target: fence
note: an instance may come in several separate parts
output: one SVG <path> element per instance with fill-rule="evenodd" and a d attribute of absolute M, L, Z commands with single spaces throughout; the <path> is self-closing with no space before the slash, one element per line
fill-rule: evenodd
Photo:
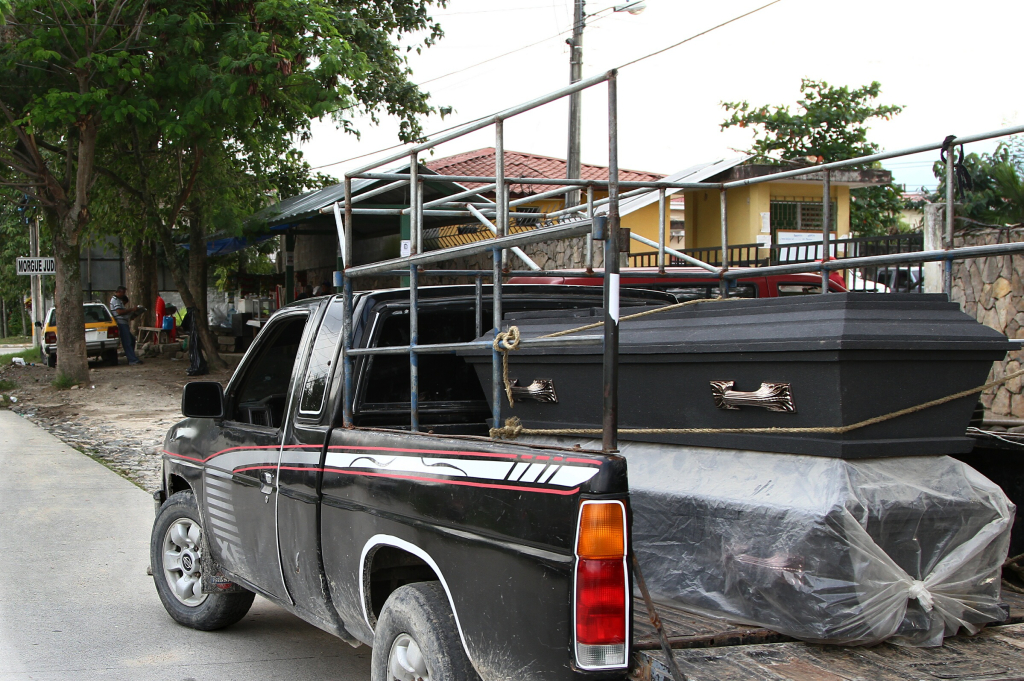
<path fill-rule="evenodd" d="M 728 250 L 728 261 L 731 267 L 763 267 L 788 263 L 806 263 L 822 261 L 823 248 L 822 240 L 784 244 L 775 244 L 769 247 L 753 244 L 729 245 Z M 846 288 L 851 291 L 886 292 L 923 292 L 924 276 L 922 263 L 893 266 L 875 266 L 846 269 Z M 829 242 L 829 260 L 837 260 L 903 253 L 915 253 L 923 250 L 923 234 L 914 234 L 836 239 Z M 682 249 L 680 252 L 714 265 L 721 266 L 721 249 L 717 247 Z M 658 251 L 630 254 L 630 265 L 634 267 L 657 267 Z M 682 259 L 669 255 L 666 261 L 666 266 L 678 266 L 686 264 Z"/>

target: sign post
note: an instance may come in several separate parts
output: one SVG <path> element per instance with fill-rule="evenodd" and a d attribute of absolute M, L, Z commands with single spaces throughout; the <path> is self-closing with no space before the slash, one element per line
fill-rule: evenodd
<path fill-rule="evenodd" d="M 21 272 L 21 258 L 19 258 L 18 273 L 32 275 L 31 285 L 33 341 L 33 346 L 41 350 L 42 346 L 43 310 L 43 300 L 41 280 L 40 274 L 44 274 L 40 269 L 46 265 L 39 261 L 50 260 L 48 274 L 55 274 L 55 262 L 53 258 L 39 258 L 39 252 L 40 248 L 39 221 L 37 216 L 30 224 L 30 253 L 31 257 L 23 260 L 34 261 L 34 266 L 30 265 L 28 269 L 36 269 L 35 273 L 31 271 Z"/>

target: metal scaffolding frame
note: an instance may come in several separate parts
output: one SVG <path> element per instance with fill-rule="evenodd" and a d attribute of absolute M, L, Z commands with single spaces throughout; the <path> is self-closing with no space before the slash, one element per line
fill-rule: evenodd
<path fill-rule="evenodd" d="M 621 277 L 652 277 L 652 272 L 619 272 L 619 201 L 657 191 L 660 229 L 658 242 L 631 233 L 629 238 L 657 248 L 658 275 L 665 275 L 666 253 L 704 270 L 686 276 L 719 281 L 720 294 L 725 296 L 732 281 L 750 274 L 750 270 L 730 270 L 726 192 L 731 188 L 821 173 L 823 190 L 822 260 L 756 268 L 759 275 L 820 272 L 823 294 L 828 293 L 829 272 L 868 266 L 944 262 L 944 291 L 952 291 L 952 260 L 1024 253 L 1024 243 L 953 248 L 956 161 L 953 146 L 1022 133 L 1022 125 L 930 144 L 728 182 L 621 181 L 618 176 L 617 70 L 611 70 L 484 118 L 346 173 L 344 201 L 321 210 L 336 217 L 344 262 L 342 277 L 345 307 L 343 336 L 344 350 L 343 420 L 346 427 L 353 426 L 354 358 L 367 355 L 408 354 L 410 370 L 410 429 L 419 432 L 419 354 L 454 352 L 461 348 L 492 347 L 492 416 L 495 426 L 501 426 L 503 388 L 501 352 L 489 341 L 419 345 L 418 290 L 422 276 L 475 277 L 477 337 L 483 335 L 482 279 L 492 280 L 492 335 L 495 339 L 502 330 L 502 281 L 505 276 L 527 277 L 564 276 L 565 272 L 541 270 L 520 250 L 521 246 L 570 237 L 587 236 L 585 276 L 603 278 L 604 319 L 603 334 L 545 339 L 521 339 L 520 348 L 603 344 L 603 450 L 616 451 L 618 432 L 618 400 L 619 286 Z M 837 259 L 830 258 L 829 243 L 831 171 L 939 149 L 947 149 L 944 246 L 942 250 Z M 517 115 L 601 84 L 607 84 L 609 180 L 506 177 L 504 159 L 504 123 Z M 352 348 L 353 279 L 378 275 L 397 275 L 409 278 L 409 346 Z M 721 231 L 721 266 L 716 266 L 667 247 L 664 235 L 667 217 L 666 191 L 670 189 L 718 190 L 720 199 Z M 419 171 L 419 155 L 447 142 L 493 125 L 495 136 L 495 172 L 493 176 L 422 175 Z M 408 256 L 352 267 L 354 218 L 359 215 L 406 215 L 410 216 L 411 252 Z M 488 224 L 494 238 L 424 252 L 423 225 L 425 216 L 461 217 Z M 513 208 L 536 199 L 567 195 L 586 188 L 586 202 L 549 213 L 519 213 Z M 355 205 L 371 196 L 410 185 L 410 206 L 405 209 L 362 209 Z M 492 270 L 426 270 L 423 266 L 490 251 L 493 263 Z M 426 181 L 474 182 L 485 186 L 423 203 L 423 186 Z M 515 185 L 555 185 L 556 189 L 510 202 L 510 186 Z M 510 218 L 520 215 L 551 223 L 528 231 L 506 234 Z M 352 180 L 359 178 L 389 182 L 380 188 L 352 197 Z M 600 237 L 604 240 L 604 270 L 592 271 L 592 241 Z M 529 266 L 528 270 L 510 271 L 506 265 L 509 248 Z M 408 158 L 409 173 L 379 172 L 379 167 Z M 471 200 L 482 192 L 494 190 L 495 202 Z M 594 190 L 608 190 L 606 199 L 594 200 Z"/>

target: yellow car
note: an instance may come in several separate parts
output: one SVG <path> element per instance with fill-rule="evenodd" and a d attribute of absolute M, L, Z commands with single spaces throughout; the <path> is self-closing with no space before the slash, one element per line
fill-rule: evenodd
<path fill-rule="evenodd" d="M 118 359 L 119 332 L 117 325 L 105 303 L 87 302 L 84 307 L 85 332 L 87 355 L 99 357 L 108 365 L 117 365 Z M 57 334 L 55 308 L 50 308 L 44 329 L 43 348 L 48 366 L 55 367 L 57 362 Z"/>

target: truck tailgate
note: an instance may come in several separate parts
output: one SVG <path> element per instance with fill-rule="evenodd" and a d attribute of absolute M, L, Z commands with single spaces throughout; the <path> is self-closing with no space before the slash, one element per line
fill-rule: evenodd
<path fill-rule="evenodd" d="M 813 645 L 793 641 L 772 631 L 696 616 L 664 603 L 655 604 L 674 649 L 674 656 L 680 668 L 690 681 L 897 681 L 1007 681 L 1024 679 L 1024 596 L 1003 592 L 1010 609 L 1008 624 L 988 627 L 976 636 L 958 636 L 947 638 L 943 646 L 935 648 L 917 648 L 885 644 L 869 648 Z M 636 665 L 630 678 L 642 681 L 673 681 L 642 600 L 634 601 L 634 657 Z"/>

